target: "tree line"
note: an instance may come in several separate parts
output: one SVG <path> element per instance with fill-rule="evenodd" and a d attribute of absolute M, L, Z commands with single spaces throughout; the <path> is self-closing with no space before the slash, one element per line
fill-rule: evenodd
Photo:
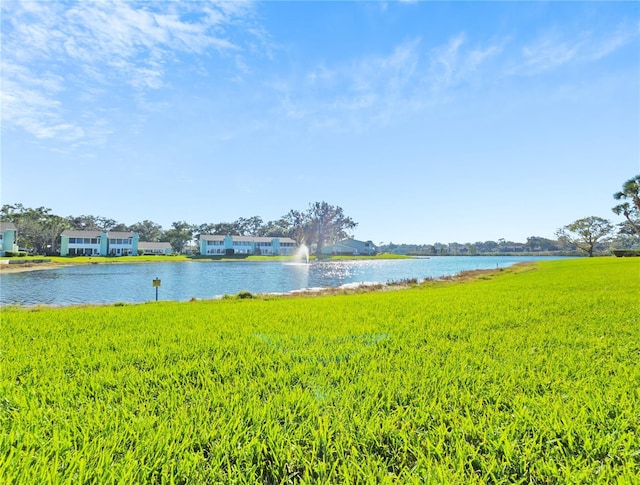
<path fill-rule="evenodd" d="M 379 249 L 389 252 L 414 255 L 441 255 L 522 253 L 570 253 L 576 251 L 583 252 L 592 257 L 597 252 L 607 252 L 611 250 L 640 248 L 640 174 L 624 182 L 621 191 L 614 193 L 613 198 L 621 203 L 612 208 L 613 213 L 624 216 L 625 220 L 616 226 L 610 220 L 595 216 L 591 216 L 579 219 L 558 229 L 555 234 L 556 240 L 534 236 L 527 238 L 526 244 L 504 240 L 469 243 L 440 243 L 419 245 L 380 243 Z"/>
<path fill-rule="evenodd" d="M 310 203 L 306 210 L 292 210 L 276 220 L 266 222 L 259 216 L 238 219 L 232 222 L 190 224 L 184 221 L 173 222 L 169 229 L 164 230 L 160 224 L 146 219 L 129 226 L 106 217 L 89 215 L 60 217 L 44 207 L 28 208 L 19 203 L 3 205 L 0 211 L 0 220 L 14 223 L 18 229 L 18 246 L 36 254 L 55 254 L 59 252 L 60 234 L 66 229 L 102 231 L 132 231 L 139 234 L 140 241 L 156 242 L 163 241 L 169 242 L 175 252 L 182 253 L 189 242 L 204 234 L 279 237 L 288 237 L 299 243 L 315 248 L 317 255 L 325 245 L 348 237 L 357 226 L 357 222 L 345 215 L 342 208 L 323 201 Z M 460 244 L 455 242 L 417 245 L 380 243 L 379 249 L 388 252 L 411 254 L 474 254 L 485 253 L 583 251 L 590 256 L 599 251 L 607 251 L 611 248 L 640 248 L 640 174 L 624 182 L 622 190 L 612 195 L 620 203 L 612 208 L 613 213 L 626 219 L 616 227 L 610 220 L 594 216 L 579 219 L 557 230 L 555 240 L 535 236 L 529 237 L 525 244 L 503 240 Z"/>
<path fill-rule="evenodd" d="M 623 183 L 622 190 L 613 194 L 614 199 L 622 202 L 612 208 L 612 212 L 625 217 L 625 221 L 619 224 L 616 239 L 612 237 L 615 227 L 611 221 L 600 217 L 592 216 L 579 219 L 559 229 L 555 234 L 560 241 L 573 244 L 580 250 L 592 257 L 599 245 L 609 244 L 613 242 L 622 242 L 622 247 L 633 248 L 639 247 L 638 242 L 640 235 L 640 173 Z"/>
<path fill-rule="evenodd" d="M 128 226 L 108 217 L 90 215 L 70 216 L 65 217 L 53 214 L 51 209 L 45 207 L 29 208 L 20 203 L 3 205 L 0 211 L 0 220 L 14 223 L 18 229 L 18 246 L 36 254 L 58 254 L 60 247 L 60 235 L 65 230 L 87 230 L 105 232 L 121 232 L 132 231 L 138 233 L 140 241 L 155 242 L 168 241 L 176 253 L 182 253 L 190 242 L 202 235 L 227 235 L 281 237 L 293 238 L 297 243 L 315 247 L 318 253 L 327 244 L 349 237 L 358 224 L 352 218 L 345 215 L 342 208 L 323 201 L 310 203 L 306 210 L 291 210 L 279 219 L 266 222 L 259 216 L 246 218 L 242 217 L 232 222 L 190 224 L 184 221 L 173 222 L 170 228 L 165 230 L 161 225 L 150 220 L 144 220 Z"/>

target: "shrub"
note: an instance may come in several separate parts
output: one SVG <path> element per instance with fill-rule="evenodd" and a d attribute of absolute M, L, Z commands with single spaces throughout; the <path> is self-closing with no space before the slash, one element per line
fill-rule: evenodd
<path fill-rule="evenodd" d="M 6 257 L 22 257 L 27 256 L 27 252 L 25 251 L 6 251 L 5 254 Z"/>
<path fill-rule="evenodd" d="M 614 250 L 613 253 L 616 257 L 640 257 L 640 250 Z"/>

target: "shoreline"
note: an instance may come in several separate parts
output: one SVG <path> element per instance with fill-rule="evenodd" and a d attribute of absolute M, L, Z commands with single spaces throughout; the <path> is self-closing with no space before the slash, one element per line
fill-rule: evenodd
<path fill-rule="evenodd" d="M 451 275 L 432 278 L 406 280 L 386 282 L 366 282 L 350 283 L 335 287 L 319 287 L 298 289 L 280 293 L 276 292 L 254 293 L 246 292 L 248 295 L 234 294 L 223 294 L 208 298 L 192 298 L 188 300 L 168 300 L 136 302 L 75 303 L 71 304 L 23 304 L 0 305 L 0 308 L 12 308 L 26 310 L 37 308 L 57 309 L 62 308 L 92 308 L 99 307 L 144 305 L 156 303 L 165 303 L 188 304 L 196 302 L 211 302 L 232 299 L 260 299 L 264 300 L 277 299 L 316 298 L 341 295 L 345 296 L 394 291 L 401 291 L 433 285 L 460 284 L 491 279 L 500 275 L 530 271 L 536 268 L 534 262 L 520 262 L 504 268 L 494 268 L 467 270 Z"/>
<path fill-rule="evenodd" d="M 27 260 L 23 262 L 10 264 L 8 259 L 4 259 L 0 260 L 0 275 L 5 274 L 10 274 L 44 270 L 59 269 L 70 266 L 98 265 L 107 264 L 133 264 L 152 263 L 175 262 L 195 262 L 210 263 L 278 261 L 283 262 L 294 261 L 289 257 L 270 257 L 271 259 L 262 259 L 265 257 L 258 257 L 257 259 L 243 258 L 214 258 L 198 257 L 194 258 L 186 257 L 177 257 L 173 256 L 169 258 L 153 256 L 141 259 L 134 259 L 139 257 L 128 258 L 124 260 L 117 258 L 96 259 L 96 260 L 89 259 L 80 261 L 72 259 L 68 260 L 52 260 L 44 262 L 40 262 Z M 397 258 L 372 258 L 354 257 L 350 260 L 375 259 L 411 259 L 411 257 Z M 346 261 L 350 258 L 340 257 L 334 258 L 329 258 L 325 261 Z"/>
<path fill-rule="evenodd" d="M 5 274 L 10 274 L 37 271 L 57 269 L 68 266 L 76 266 L 88 264 L 93 264 L 91 263 L 84 263 L 80 262 L 76 263 L 66 263 L 48 262 L 44 263 L 26 262 L 25 263 L 13 264 L 0 264 L 0 275 Z"/>

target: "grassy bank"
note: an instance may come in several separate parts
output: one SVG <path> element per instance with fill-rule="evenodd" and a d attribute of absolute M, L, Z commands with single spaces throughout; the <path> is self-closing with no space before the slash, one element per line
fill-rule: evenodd
<path fill-rule="evenodd" d="M 637 483 L 640 479 L 640 263 L 633 258 L 584 258 L 507 269 L 462 282 L 435 282 L 401 291 L 315 298 L 277 298 L 52 309 L 3 309 L 0 336 L 0 475 L 6 483 L 588 483 Z"/>

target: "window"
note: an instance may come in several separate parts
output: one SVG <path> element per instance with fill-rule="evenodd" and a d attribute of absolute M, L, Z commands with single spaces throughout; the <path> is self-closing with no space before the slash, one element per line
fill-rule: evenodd
<path fill-rule="evenodd" d="M 76 238 L 69 238 L 69 243 L 75 244 L 76 240 Z"/>

